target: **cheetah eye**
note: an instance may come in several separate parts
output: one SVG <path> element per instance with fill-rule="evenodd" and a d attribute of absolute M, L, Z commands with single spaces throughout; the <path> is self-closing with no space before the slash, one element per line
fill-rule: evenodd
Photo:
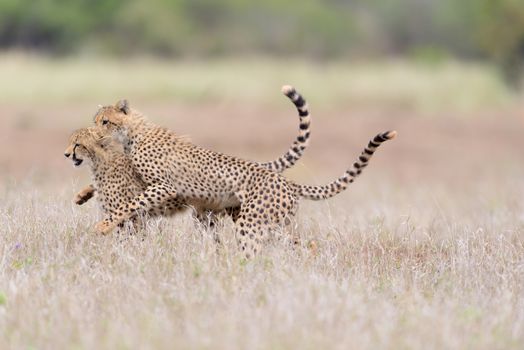
<path fill-rule="evenodd" d="M 108 120 L 103 120 L 102 123 L 102 125 L 104 125 L 108 124 Z"/>

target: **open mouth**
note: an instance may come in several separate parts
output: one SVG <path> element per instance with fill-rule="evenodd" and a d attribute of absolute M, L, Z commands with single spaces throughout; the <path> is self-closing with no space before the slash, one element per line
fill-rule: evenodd
<path fill-rule="evenodd" d="M 73 158 L 73 163 L 75 167 L 77 167 L 81 165 L 83 161 L 82 159 Z"/>

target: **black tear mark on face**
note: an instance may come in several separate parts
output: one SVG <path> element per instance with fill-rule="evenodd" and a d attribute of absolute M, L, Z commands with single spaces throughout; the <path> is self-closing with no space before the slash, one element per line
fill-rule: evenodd
<path fill-rule="evenodd" d="M 72 159 L 74 166 L 77 167 L 81 165 L 83 161 L 83 159 L 77 158 L 76 153 L 76 148 L 80 145 L 76 144 L 73 150 Z"/>

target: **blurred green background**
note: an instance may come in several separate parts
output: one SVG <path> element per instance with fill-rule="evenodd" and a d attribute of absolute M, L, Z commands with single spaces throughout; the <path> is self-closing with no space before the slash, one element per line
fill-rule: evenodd
<path fill-rule="evenodd" d="M 247 54 L 262 54 L 270 56 L 299 56 L 314 60 L 327 60 L 337 58 L 378 58 L 386 56 L 403 56 L 425 61 L 439 61 L 449 57 L 493 62 L 500 68 L 508 82 L 516 84 L 524 56 L 524 0 L 290 0 L 286 1 L 204 0 L 101 0 L 0 0 L 0 48 L 5 49 L 25 49 L 57 55 L 106 55 L 110 56 L 149 55 L 167 58 L 174 57 L 208 58 Z"/>
<path fill-rule="evenodd" d="M 369 136 L 383 129 L 397 129 L 401 136 L 393 149 L 395 162 L 388 165 L 388 175 L 394 169 L 402 180 L 420 172 L 426 178 L 437 173 L 439 179 L 448 174 L 449 154 L 454 154 L 464 177 L 475 176 L 489 154 L 502 162 L 504 154 L 510 167 L 520 155 L 524 110 L 521 72 L 524 60 L 524 0 L 325 0 L 254 1 L 234 0 L 104 0 L 0 0 L 0 178 L 5 174 L 25 175 L 29 169 L 43 169 L 60 180 L 70 166 L 63 158 L 63 148 L 72 129 L 90 125 L 98 104 L 111 104 L 124 97 L 156 122 L 193 137 L 196 143 L 219 151 L 253 159 L 270 160 L 286 149 L 295 132 L 296 120 L 288 101 L 278 91 L 283 84 L 292 84 L 308 98 L 314 117 L 314 145 L 302 161 L 316 175 L 324 169 L 340 169 L 339 159 L 359 150 Z M 435 156 L 425 169 L 417 160 L 430 158 Z M 40 156 L 35 158 L 32 146 L 38 142 Z M 465 140 L 471 140 L 470 147 L 462 147 Z"/>

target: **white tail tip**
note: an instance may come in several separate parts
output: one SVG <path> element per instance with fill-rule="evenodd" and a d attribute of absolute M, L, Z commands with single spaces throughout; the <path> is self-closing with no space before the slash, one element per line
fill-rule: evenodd
<path fill-rule="evenodd" d="M 397 132 L 393 130 L 394 131 L 389 131 L 387 135 L 386 135 L 389 140 L 390 138 L 390 140 L 395 138 L 397 136 Z"/>
<path fill-rule="evenodd" d="M 290 85 L 286 85 L 282 86 L 281 90 L 284 95 L 287 95 L 291 93 L 296 90 Z"/>

